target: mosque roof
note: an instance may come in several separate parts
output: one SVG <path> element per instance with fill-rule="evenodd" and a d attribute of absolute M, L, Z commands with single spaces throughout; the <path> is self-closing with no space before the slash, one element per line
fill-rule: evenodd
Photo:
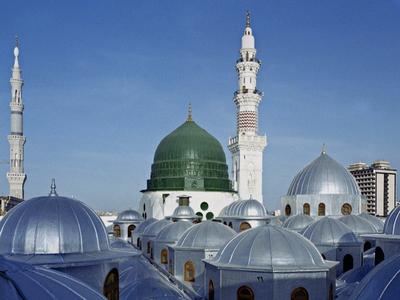
<path fill-rule="evenodd" d="M 222 247 L 213 261 L 208 261 L 209 263 L 230 268 L 237 268 L 269 270 L 276 270 L 281 269 L 297 271 L 308 269 L 327 269 L 331 267 L 331 263 L 324 262 L 316 247 L 308 240 L 299 234 L 284 228 L 275 226 L 265 225 L 244 231 L 233 238 Z"/>
<path fill-rule="evenodd" d="M 302 233 L 302 235 L 318 246 L 321 245 L 333 246 L 336 245 L 352 245 L 361 243 L 358 239 L 355 233 L 349 227 L 339 220 L 328 217 L 324 217 L 309 225 Z"/>
<path fill-rule="evenodd" d="M 9 261 L 0 256 L 0 281 L 0 299 L 42 299 L 58 299 L 62 300 L 85 299 L 105 299 L 102 295 L 87 285 L 68 275 L 54 270 L 41 267 L 36 267 L 23 263 Z"/>
<path fill-rule="evenodd" d="M 400 206 L 398 206 L 392 210 L 388 216 L 385 221 L 384 228 L 383 232 L 386 234 L 393 235 L 400 235 Z"/>
<path fill-rule="evenodd" d="M 349 299 L 352 300 L 369 300 L 398 299 L 400 292 L 400 256 L 397 255 L 386 259 L 374 268 L 369 272 L 355 289 Z"/>
<path fill-rule="evenodd" d="M 231 182 L 228 175 L 228 168 L 224 151 L 219 141 L 196 123 L 190 118 L 161 141 L 156 150 L 151 170 L 151 176 L 147 183 L 147 191 L 164 190 L 190 190 L 213 191 L 232 191 Z"/>
<path fill-rule="evenodd" d="M 368 220 L 357 215 L 348 215 L 346 216 L 340 217 L 339 220 L 345 224 L 356 234 L 367 234 L 376 233 L 378 232 L 375 226 Z"/>
<path fill-rule="evenodd" d="M 192 207 L 183 205 L 184 206 L 179 205 L 181 206 L 176 207 L 173 213 L 170 218 L 175 219 L 173 220 L 186 219 L 197 219 L 200 217 L 196 215 Z"/>
<path fill-rule="evenodd" d="M 142 236 L 147 236 L 156 237 L 161 230 L 166 226 L 169 224 L 173 223 L 172 222 L 171 220 L 163 219 L 153 223 L 146 227 L 146 228 L 143 232 Z"/>
<path fill-rule="evenodd" d="M 218 249 L 221 247 L 230 239 L 237 233 L 231 229 L 231 228 L 218 222 L 214 222 L 208 220 L 194 225 L 187 229 L 180 238 L 177 243 L 177 247 L 186 248 L 214 249 Z"/>
<path fill-rule="evenodd" d="M 192 223 L 184 220 L 181 220 L 167 225 L 163 228 L 162 228 L 155 239 L 157 241 L 171 243 L 178 241 L 179 239 L 185 231 L 193 225 Z"/>
<path fill-rule="evenodd" d="M 348 170 L 333 159 L 324 151 L 322 151 L 321 155 L 313 161 L 297 174 L 293 180 L 286 195 L 291 196 L 302 194 L 310 195 L 329 194 L 361 195 L 359 188 L 355 179 Z"/>
<path fill-rule="evenodd" d="M 377 231 L 378 233 L 382 233 L 384 228 L 384 222 L 380 219 L 377 217 L 373 215 L 371 215 L 365 212 L 362 213 L 358 215 L 358 216 L 367 220 L 371 222 Z"/>
<path fill-rule="evenodd" d="M 143 219 L 139 212 L 136 211 L 136 210 L 128 209 L 130 210 L 121 211 L 123 212 L 119 213 L 114 223 L 118 222 L 119 223 L 124 223 L 139 222 L 143 221 Z"/>
<path fill-rule="evenodd" d="M 283 222 L 283 227 L 299 232 L 305 228 L 309 225 L 314 222 L 314 220 L 311 216 L 304 214 L 296 214 L 298 215 L 293 215 L 286 219 L 284 223 Z"/>
<path fill-rule="evenodd" d="M 230 204 L 224 208 L 221 212 L 219 216 L 223 218 L 224 217 L 228 217 L 244 219 L 253 219 L 264 218 L 268 217 L 266 210 L 264 206 L 260 201 L 253 199 L 246 200 L 241 200 L 235 201 Z"/>

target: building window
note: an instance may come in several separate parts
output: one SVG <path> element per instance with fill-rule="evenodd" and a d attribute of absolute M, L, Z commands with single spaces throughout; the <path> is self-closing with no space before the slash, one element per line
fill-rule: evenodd
<path fill-rule="evenodd" d="M 161 264 L 168 264 L 168 253 L 167 249 L 162 249 L 161 252 L 161 259 L 160 257 Z"/>
<path fill-rule="evenodd" d="M 240 231 L 243 231 L 251 228 L 251 225 L 247 222 L 242 222 L 240 225 Z"/>
<path fill-rule="evenodd" d="M 147 254 L 150 254 L 151 252 L 151 241 L 148 241 L 147 244 Z"/>
<path fill-rule="evenodd" d="M 128 237 L 129 239 L 132 235 L 132 232 L 135 230 L 136 226 L 134 225 L 129 225 L 128 228 Z"/>
<path fill-rule="evenodd" d="M 118 270 L 116 269 L 112 269 L 108 274 L 104 282 L 103 289 L 103 295 L 109 300 L 118 300 L 119 298 L 119 277 Z"/>
<path fill-rule="evenodd" d="M 384 259 L 384 254 L 383 250 L 379 247 L 376 247 L 375 250 L 375 266 L 382 262 Z"/>
<path fill-rule="evenodd" d="M 196 214 L 201 220 L 203 217 L 203 213 L 201 212 L 197 212 Z"/>
<path fill-rule="evenodd" d="M 209 206 L 207 202 L 202 202 L 200 206 L 200 208 L 204 211 L 206 211 L 207 210 Z"/>
<path fill-rule="evenodd" d="M 344 215 L 350 215 L 352 211 L 352 206 L 350 204 L 346 203 L 342 205 L 341 209 L 341 213 Z"/>
<path fill-rule="evenodd" d="M 213 281 L 211 280 L 209 281 L 208 290 L 208 300 L 214 300 L 215 296 L 213 295 L 215 294 Z"/>
<path fill-rule="evenodd" d="M 184 264 L 184 280 L 190 282 L 194 282 L 195 280 L 195 267 L 193 263 L 194 262 L 189 261 Z"/>
<path fill-rule="evenodd" d="M 302 287 L 298 287 L 293 290 L 291 294 L 291 300 L 308 300 L 309 298 L 309 297 L 308 293 L 306 289 Z"/>
<path fill-rule="evenodd" d="M 137 248 L 138 246 L 140 250 L 141 248 L 140 238 L 138 236 L 137 241 Z"/>
<path fill-rule="evenodd" d="M 318 206 L 318 216 L 325 216 L 326 212 L 325 211 L 325 205 L 324 203 L 320 203 Z"/>
<path fill-rule="evenodd" d="M 372 245 L 370 241 L 366 241 L 364 244 L 364 252 L 372 248 Z"/>
<path fill-rule="evenodd" d="M 291 214 L 291 207 L 288 203 L 285 207 L 285 214 L 286 216 L 290 216 Z"/>
<path fill-rule="evenodd" d="M 237 300 L 255 300 L 254 293 L 251 288 L 250 288 L 246 286 L 241 286 L 237 291 Z"/>
<path fill-rule="evenodd" d="M 352 255 L 348 254 L 346 254 L 343 259 L 343 273 L 344 273 L 352 269 L 353 269 L 353 259 Z"/>
<path fill-rule="evenodd" d="M 114 225 L 113 230 L 115 238 L 116 237 L 121 237 L 121 230 L 119 225 Z"/>
<path fill-rule="evenodd" d="M 232 222 L 229 222 L 228 226 L 231 228 L 233 228 Z"/>
<path fill-rule="evenodd" d="M 310 204 L 308 203 L 304 203 L 303 208 L 303 214 L 308 215 L 310 215 Z"/>
<path fill-rule="evenodd" d="M 212 220 L 214 218 L 214 214 L 212 212 L 208 212 L 206 215 L 206 219 L 208 220 Z"/>

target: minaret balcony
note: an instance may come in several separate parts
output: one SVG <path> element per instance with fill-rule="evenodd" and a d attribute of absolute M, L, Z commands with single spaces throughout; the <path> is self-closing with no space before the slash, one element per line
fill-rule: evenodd
<path fill-rule="evenodd" d="M 257 62 L 255 63 L 261 64 L 261 61 L 259 59 L 255 58 L 251 58 L 247 60 L 243 59 L 244 58 L 239 58 L 236 62 L 236 63 L 247 62 Z"/>
<path fill-rule="evenodd" d="M 263 92 L 259 90 L 255 89 L 254 90 L 248 89 L 243 88 L 243 89 L 235 91 L 234 94 L 235 98 L 238 94 L 244 94 L 251 93 L 256 94 L 262 97 L 263 96 Z"/>

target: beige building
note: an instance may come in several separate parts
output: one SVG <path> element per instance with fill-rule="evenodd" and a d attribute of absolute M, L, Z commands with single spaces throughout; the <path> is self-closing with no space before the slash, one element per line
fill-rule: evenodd
<path fill-rule="evenodd" d="M 359 163 L 351 164 L 348 169 L 356 179 L 357 182 L 362 193 L 367 199 L 367 212 L 374 215 L 381 216 L 387 216 L 390 211 L 396 206 L 396 183 L 397 171 L 391 167 L 389 161 L 378 160 L 369 166 L 364 163 Z"/>

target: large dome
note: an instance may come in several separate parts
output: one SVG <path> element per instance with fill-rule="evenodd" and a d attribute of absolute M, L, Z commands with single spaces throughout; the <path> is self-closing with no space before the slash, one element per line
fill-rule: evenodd
<path fill-rule="evenodd" d="M 350 172 L 323 151 L 320 156 L 308 165 L 295 176 L 289 188 L 287 195 L 292 196 L 301 194 L 308 195 L 332 194 L 361 195 L 359 188 L 355 179 Z"/>
<path fill-rule="evenodd" d="M 228 174 L 228 168 L 224 151 L 219 141 L 189 118 L 188 120 L 163 139 L 158 146 L 155 153 L 151 171 L 151 177 L 147 182 L 147 191 L 168 190 L 188 190 L 211 191 L 231 191 L 232 189 Z"/>
<path fill-rule="evenodd" d="M 103 223 L 93 210 L 80 201 L 64 197 L 56 196 L 46 196 L 31 199 L 23 202 L 11 210 L 0 223 L 0 254 L 54 254 L 83 253 L 101 251 L 108 251 L 110 248 L 106 229 Z"/>

